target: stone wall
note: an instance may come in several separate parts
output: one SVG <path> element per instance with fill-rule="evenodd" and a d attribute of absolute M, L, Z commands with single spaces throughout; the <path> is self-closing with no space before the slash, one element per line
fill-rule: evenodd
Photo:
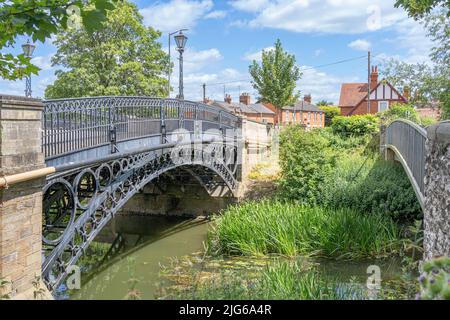
<path fill-rule="evenodd" d="M 242 135 L 243 139 L 242 144 L 242 154 L 241 163 L 242 161 L 240 176 L 240 181 L 245 180 L 248 174 L 254 166 L 270 157 L 272 149 L 273 137 L 274 130 L 273 126 L 246 119 L 242 119 Z"/>
<path fill-rule="evenodd" d="M 428 127 L 427 132 L 428 139 L 426 145 L 425 189 L 424 235 L 425 260 L 444 255 L 450 256 L 450 122 L 447 121 Z"/>
<path fill-rule="evenodd" d="M 3 289 L 3 294 L 7 294 L 14 299 L 32 299 L 36 289 L 32 284 L 35 279 L 41 275 L 42 190 L 44 179 L 38 179 L 9 186 L 0 190 L 0 278 L 9 282 Z M 41 119 L 43 108 L 42 102 L 39 100 L 13 96 L 0 96 L 0 176 L 6 176 L 25 172 L 45 167 L 44 157 L 41 151 Z"/>

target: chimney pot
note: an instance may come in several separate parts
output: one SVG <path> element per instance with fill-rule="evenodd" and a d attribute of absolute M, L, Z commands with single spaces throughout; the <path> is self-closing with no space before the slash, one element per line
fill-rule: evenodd
<path fill-rule="evenodd" d="M 309 103 L 307 104 L 311 104 L 312 100 L 311 94 L 308 94 L 304 96 L 304 102 Z"/>
<path fill-rule="evenodd" d="M 370 77 L 370 88 L 371 90 L 375 88 L 378 84 L 378 70 L 377 66 L 372 66 L 372 71 Z"/>
<path fill-rule="evenodd" d="M 247 93 L 242 93 L 239 98 L 239 102 L 244 104 L 248 105 L 250 104 L 250 100 L 251 98 L 249 94 Z"/>
<path fill-rule="evenodd" d="M 226 103 L 231 104 L 232 100 L 231 96 L 228 94 L 226 94 L 224 100 Z"/>

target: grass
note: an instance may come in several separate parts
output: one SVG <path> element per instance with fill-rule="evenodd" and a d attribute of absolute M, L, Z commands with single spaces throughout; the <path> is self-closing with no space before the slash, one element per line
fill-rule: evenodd
<path fill-rule="evenodd" d="M 361 298 L 363 294 L 360 289 L 355 286 L 342 286 L 332 279 L 321 277 L 316 270 L 304 270 L 301 265 L 294 261 L 279 261 L 268 264 L 260 273 L 254 274 L 235 274 L 237 272 L 223 273 L 217 278 L 197 283 L 181 290 L 176 291 L 173 295 L 178 299 L 215 300 L 251 300 L 272 299 L 325 300 L 332 300 Z"/>
<path fill-rule="evenodd" d="M 363 215 L 351 209 L 330 209 L 278 201 L 263 201 L 259 202 L 250 202 L 228 208 L 221 216 L 216 218 L 208 236 L 208 250 L 213 254 L 238 255 L 256 255 L 277 254 L 289 256 L 304 255 L 348 259 L 375 257 L 383 257 L 396 253 L 400 246 L 400 233 L 398 227 L 390 218 L 379 215 Z"/>

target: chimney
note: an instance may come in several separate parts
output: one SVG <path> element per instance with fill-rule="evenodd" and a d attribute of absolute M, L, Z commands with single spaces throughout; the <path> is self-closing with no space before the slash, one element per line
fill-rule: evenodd
<path fill-rule="evenodd" d="M 308 94 L 304 96 L 304 102 L 310 104 L 311 104 L 312 99 L 311 94 Z"/>
<path fill-rule="evenodd" d="M 403 89 L 403 96 L 408 102 L 410 98 L 410 90 L 409 86 L 405 86 Z"/>
<path fill-rule="evenodd" d="M 374 89 L 377 86 L 378 82 L 378 67 L 376 66 L 372 66 L 372 68 L 370 78 L 370 90 Z"/>
<path fill-rule="evenodd" d="M 224 100 L 226 103 L 231 104 L 232 100 L 231 96 L 228 94 L 226 94 Z"/>
<path fill-rule="evenodd" d="M 243 93 L 240 95 L 239 102 L 245 104 L 245 105 L 249 105 L 250 103 L 250 99 L 251 99 L 249 94 L 247 93 Z"/>

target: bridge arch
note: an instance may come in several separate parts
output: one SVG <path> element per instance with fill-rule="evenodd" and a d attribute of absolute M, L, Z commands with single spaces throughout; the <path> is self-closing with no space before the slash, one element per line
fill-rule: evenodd
<path fill-rule="evenodd" d="M 424 211 L 425 197 L 424 184 L 426 152 L 425 148 L 427 137 L 427 133 L 425 129 L 414 122 L 404 119 L 399 119 L 392 122 L 386 127 L 384 135 L 385 142 L 384 147 L 385 147 L 384 154 L 386 160 L 394 160 L 400 163 L 405 171 L 410 181 L 419 202 Z"/>
<path fill-rule="evenodd" d="M 215 186 L 220 185 L 235 194 L 238 188 L 238 154 L 239 118 L 225 110 L 200 103 L 174 99 L 165 99 L 146 97 L 93 97 L 89 98 L 61 99 L 44 101 L 42 150 L 45 155 L 47 165 L 55 167 L 56 173 L 47 177 L 47 183 L 44 188 L 43 219 L 43 245 L 46 252 L 42 267 L 43 278 L 50 290 L 55 289 L 66 277 L 70 266 L 74 265 L 94 238 L 112 217 L 140 190 L 151 181 L 172 170 L 184 167 L 209 193 Z"/>
<path fill-rule="evenodd" d="M 235 146 L 224 145 L 220 143 L 212 143 L 213 148 L 192 148 L 188 145 L 144 153 L 118 158 L 105 163 L 97 163 L 87 167 L 50 176 L 44 190 L 44 212 L 43 241 L 49 252 L 45 259 L 43 266 L 43 277 L 50 289 L 56 288 L 67 276 L 68 268 L 76 263 L 90 243 L 101 230 L 129 200 L 147 184 L 165 173 L 178 168 L 186 168 L 206 190 L 219 184 L 228 188 L 232 194 L 237 191 L 238 183 L 234 177 L 233 172 L 235 165 L 231 165 L 229 160 L 218 157 L 219 153 L 231 155 L 235 152 L 225 152 L 231 149 L 235 150 Z M 173 153 L 185 152 L 188 156 L 174 159 Z M 203 172 L 202 177 L 195 176 L 199 167 Z M 111 176 L 101 176 L 102 172 Z M 117 172 L 113 167 L 117 165 Z"/>

